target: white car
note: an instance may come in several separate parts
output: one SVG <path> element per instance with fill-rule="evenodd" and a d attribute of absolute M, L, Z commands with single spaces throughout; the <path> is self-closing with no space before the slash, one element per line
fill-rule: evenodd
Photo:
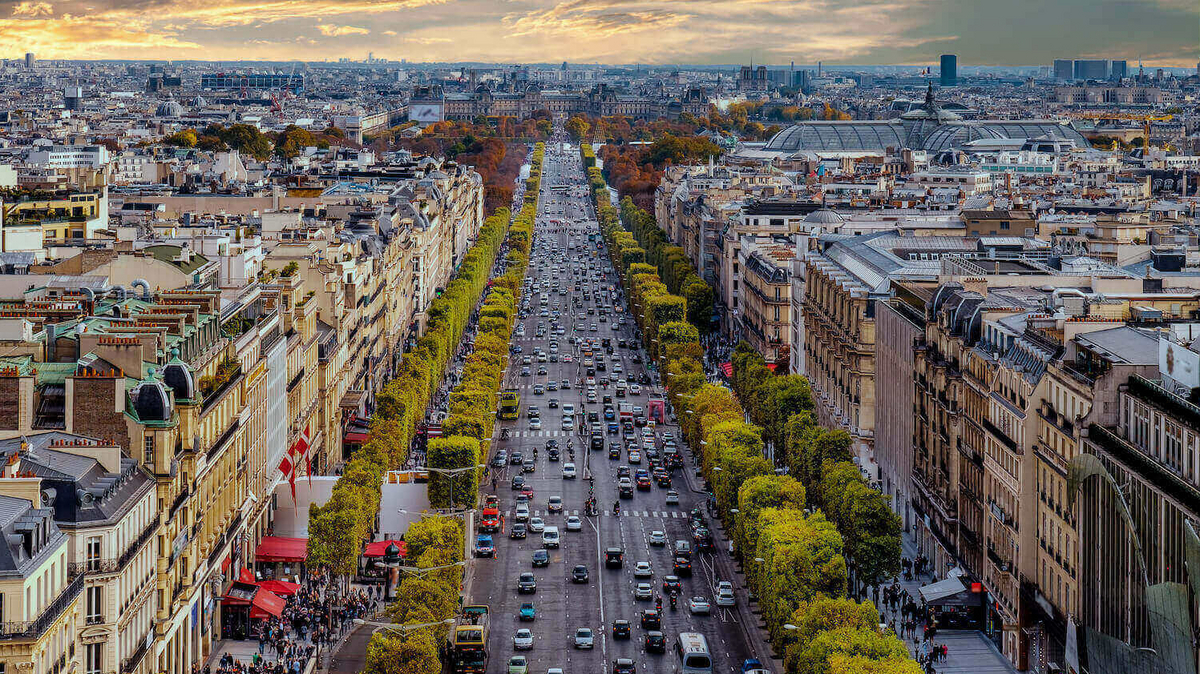
<path fill-rule="evenodd" d="M 574 420 L 573 416 L 569 415 L 563 415 L 561 422 L 561 429 L 567 431 L 571 431 L 574 427 Z"/>
<path fill-rule="evenodd" d="M 529 509 L 526 504 L 522 503 L 517 505 L 514 516 L 514 520 L 520 522 L 528 520 L 530 516 Z"/>
<path fill-rule="evenodd" d="M 660 530 L 654 530 L 649 535 L 648 544 L 652 546 L 664 546 L 666 543 L 666 533 Z"/>
<path fill-rule="evenodd" d="M 640 600 L 649 600 L 653 598 L 653 586 L 649 583 L 638 583 L 635 589 L 635 599 Z"/>
<path fill-rule="evenodd" d="M 570 462 L 568 462 L 563 464 L 562 469 L 562 477 L 565 479 L 573 479 L 577 477 L 577 472 L 575 464 Z"/>
<path fill-rule="evenodd" d="M 644 578 L 653 577 L 653 571 L 650 562 L 646 561 L 640 561 L 635 564 L 633 572 L 635 578 Z"/>
<path fill-rule="evenodd" d="M 529 650 L 533 648 L 533 636 L 531 630 L 527 628 L 522 628 L 517 630 L 513 638 L 513 644 L 514 650 Z"/>
<path fill-rule="evenodd" d="M 582 531 L 582 520 L 577 516 L 569 516 L 566 520 L 566 531 Z"/>
<path fill-rule="evenodd" d="M 580 649 L 592 649 L 594 646 L 594 636 L 593 632 L 590 628 L 582 627 L 577 629 L 574 639 L 574 647 Z"/>
<path fill-rule="evenodd" d="M 720 581 L 717 586 L 715 601 L 716 605 L 721 606 L 733 606 L 736 602 L 732 583 L 728 581 Z"/>
<path fill-rule="evenodd" d="M 539 517 L 531 517 L 528 523 L 529 531 L 533 533 L 543 533 L 545 526 L 544 520 Z"/>
<path fill-rule="evenodd" d="M 689 603 L 689 611 L 695 615 L 709 615 L 711 612 L 711 606 L 706 598 L 699 596 L 690 598 Z"/>
<path fill-rule="evenodd" d="M 628 395 L 641 395 L 641 387 L 638 383 L 634 383 L 629 385 L 628 390 Z"/>
<path fill-rule="evenodd" d="M 680 501 L 679 495 L 677 491 L 671 490 L 666 493 L 665 502 L 668 505 L 679 505 Z"/>
<path fill-rule="evenodd" d="M 529 420 L 529 430 L 541 430 L 542 426 L 540 417 L 534 417 Z"/>
<path fill-rule="evenodd" d="M 564 416 L 573 416 L 575 411 L 574 405 L 570 403 L 564 403 L 561 408 Z"/>

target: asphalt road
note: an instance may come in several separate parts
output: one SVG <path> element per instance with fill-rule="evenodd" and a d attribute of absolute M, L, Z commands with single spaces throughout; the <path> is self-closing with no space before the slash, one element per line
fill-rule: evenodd
<path fill-rule="evenodd" d="M 552 317 L 540 317 L 539 295 L 526 291 L 525 298 L 530 301 L 524 333 L 513 336 L 523 353 L 513 355 L 505 385 L 521 388 L 521 418 L 499 422 L 492 452 L 500 448 L 530 457 L 536 447 L 539 451 L 534 472 L 525 475 L 534 492 L 529 504 L 530 515 L 561 531 L 562 547 L 551 551 L 548 568 L 532 569 L 532 552 L 542 547 L 540 533 L 518 541 L 509 538 L 518 492 L 510 489 L 510 477 L 521 467 L 494 468 L 501 511 L 504 514 L 504 532 L 495 533 L 496 559 L 481 558 L 472 563 L 467 602 L 490 606 L 489 672 L 507 672 L 508 658 L 514 654 L 513 636 L 518 628 L 530 627 L 534 634 L 534 649 L 527 651 L 531 674 L 560 666 L 567 674 L 609 672 L 614 658 L 625 657 L 634 659 L 639 672 L 676 672 L 676 662 L 670 647 L 679 632 L 700 632 L 706 636 L 714 659 L 714 672 L 735 672 L 744 658 L 766 654 L 751 654 L 743 622 L 751 619 L 745 607 L 745 589 L 737 587 L 739 608 L 714 607 L 711 615 L 690 615 L 685 599 L 697 595 L 713 600 L 717 580 L 735 580 L 727 551 L 694 556 L 694 576 L 682 578 L 683 593 L 674 612 L 665 593 L 662 631 L 667 636 L 668 650 L 664 656 L 643 651 L 644 630 L 639 625 L 640 610 L 654 607 L 654 600 L 640 601 L 633 596 L 636 582 L 651 582 L 656 593 L 662 594 L 662 578 L 672 572 L 671 541 L 692 539 L 688 512 L 705 501 L 690 466 L 673 472 L 673 488 L 681 494 L 678 506 L 664 503 L 667 489 L 653 486 L 650 491 L 636 491 L 632 499 L 622 499 L 620 517 L 612 515 L 617 500 L 617 466 L 629 464 L 624 449 L 620 460 L 608 460 L 607 444 L 620 436 L 606 434 L 606 449 L 590 451 L 587 438 L 561 428 L 562 410 L 547 407 L 551 398 L 574 405 L 579 420 L 587 411 L 601 412 L 604 405 L 585 402 L 580 361 L 538 363 L 536 349 L 549 350 L 548 337 L 536 337 L 539 323 L 550 329 Z M 591 219 L 585 177 L 574 146 L 564 155 L 548 144 L 539 208 L 539 216 L 529 274 L 535 281 L 554 279 L 553 266 L 560 266 L 558 277 L 566 296 L 550 291 L 548 310 L 561 309 L 566 334 L 559 338 L 560 355 L 579 355 L 571 336 L 633 340 L 632 324 L 615 330 L 614 316 L 601 323 L 598 311 L 586 316 L 587 308 L 613 304 L 612 298 L 593 292 L 581 309 L 572 305 L 575 278 L 569 265 L 576 264 L 587 268 L 585 285 L 619 286 L 599 241 L 598 225 Z M 613 377 L 611 365 L 619 360 L 631 382 L 645 371 L 645 365 L 632 363 L 633 349 L 615 349 L 613 356 L 605 357 L 610 369 L 596 375 Z M 662 397 L 661 388 L 644 387 L 642 394 L 616 399 L 613 388 L 597 388 L 598 398 L 613 394 L 616 402 L 625 400 L 644 408 L 651 397 Z M 595 649 L 578 651 L 573 646 L 575 630 L 587 626 L 596 631 Z M 625 550 L 625 565 L 620 569 L 604 569 L 603 550 L 617 545 Z M 584 517 L 589 471 L 594 476 L 600 516 Z M 533 571 L 538 581 L 535 595 L 521 595 L 515 590 L 519 573 Z M 568 437 L 573 441 L 579 478 L 563 479 L 562 463 L 570 460 L 565 450 Z M 613 640 L 611 626 L 613 619 L 628 619 L 633 625 L 631 640 Z M 523 601 L 535 602 L 537 617 L 532 623 L 518 621 L 518 608 Z M 533 385 L 570 380 L 572 389 L 534 394 Z M 634 579 L 633 568 L 636 561 L 650 561 L 653 579 Z M 549 462 L 545 443 L 554 438 L 563 450 L 562 462 Z M 543 425 L 540 430 L 530 430 L 527 406 L 538 405 Z M 588 583 L 571 583 L 570 574 L 576 564 L 587 565 Z M 547 498 L 561 495 L 564 513 L 548 513 Z M 667 546 L 652 546 L 648 543 L 651 531 L 665 531 Z M 583 519 L 581 531 L 566 531 L 566 516 L 577 515 Z M 679 437 L 678 427 L 668 424 L 656 430 L 673 432 Z M 511 439 L 499 441 L 501 428 L 510 430 Z M 533 356 L 531 365 L 523 365 L 523 356 Z M 520 369 L 530 367 L 530 376 L 521 376 Z M 587 234 L 596 234 L 596 242 L 587 242 Z M 567 191 L 552 188 L 564 183 Z"/>

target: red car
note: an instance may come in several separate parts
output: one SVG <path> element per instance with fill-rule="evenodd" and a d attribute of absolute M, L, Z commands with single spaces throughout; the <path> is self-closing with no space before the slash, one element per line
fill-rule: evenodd
<path fill-rule="evenodd" d="M 640 490 L 650 490 L 652 486 L 649 476 L 639 476 L 637 479 L 637 488 Z"/>
<path fill-rule="evenodd" d="M 525 496 L 532 498 L 534 492 L 530 485 L 526 485 L 522 487 L 522 488 L 520 493 Z"/>

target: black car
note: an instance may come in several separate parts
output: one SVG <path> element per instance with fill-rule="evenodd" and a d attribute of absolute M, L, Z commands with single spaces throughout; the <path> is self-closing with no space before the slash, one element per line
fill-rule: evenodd
<path fill-rule="evenodd" d="M 560 457 L 560 451 L 556 448 L 552 448 L 548 450 L 548 460 L 552 462 L 559 461 Z"/>
<path fill-rule="evenodd" d="M 517 474 L 512 477 L 511 486 L 511 490 L 519 490 L 524 486 L 525 482 L 523 474 Z"/>
<path fill-rule="evenodd" d="M 540 567 L 547 567 L 549 563 L 549 555 L 546 549 L 538 549 L 533 552 L 532 559 L 533 567 L 537 568 Z"/>
<path fill-rule="evenodd" d="M 627 465 L 623 465 L 618 467 L 617 472 L 617 477 L 631 477 L 631 468 Z"/>
<path fill-rule="evenodd" d="M 537 585 L 534 574 L 527 572 L 520 574 L 518 581 L 518 593 L 523 594 L 532 594 L 536 592 Z"/>
<path fill-rule="evenodd" d="M 626 658 L 619 658 L 613 661 L 612 669 L 611 670 L 612 674 L 636 674 L 636 664 L 632 659 Z"/>
<path fill-rule="evenodd" d="M 594 432 L 591 436 L 590 441 L 590 448 L 593 450 L 599 450 L 604 448 L 604 437 L 602 433 L 598 432 Z"/>
<path fill-rule="evenodd" d="M 605 564 L 606 568 L 622 568 L 623 564 L 623 557 L 624 553 L 622 548 L 616 547 L 611 547 L 606 549 L 605 554 Z"/>
<path fill-rule="evenodd" d="M 514 523 L 510 529 L 510 538 L 515 539 L 525 539 L 527 536 L 527 526 L 523 523 Z"/>
<path fill-rule="evenodd" d="M 523 458 L 523 454 L 519 451 L 515 451 L 510 454 L 508 459 L 510 465 L 521 465 Z"/>
<path fill-rule="evenodd" d="M 643 629 L 661 629 L 661 614 L 655 609 L 646 609 L 641 612 L 641 625 Z"/>
<path fill-rule="evenodd" d="M 619 639 L 627 639 L 631 638 L 631 627 L 629 621 L 623 619 L 613 620 L 612 629 L 612 635 L 614 640 Z"/>
<path fill-rule="evenodd" d="M 663 580 L 662 587 L 663 593 L 668 595 L 673 591 L 679 594 L 683 593 L 679 577 L 675 575 L 666 575 Z"/>
<path fill-rule="evenodd" d="M 588 571 L 585 565 L 580 564 L 575 566 L 572 571 L 572 582 L 577 583 L 588 583 Z"/>
<path fill-rule="evenodd" d="M 665 636 L 661 631 L 654 630 L 646 632 L 645 641 L 645 650 L 650 653 L 656 653 L 661 654 L 666 652 L 666 641 Z"/>
<path fill-rule="evenodd" d="M 621 450 L 619 446 L 615 445 L 610 445 L 609 452 L 609 456 L 608 454 L 610 460 L 619 460 L 621 457 Z"/>
<path fill-rule="evenodd" d="M 674 561 L 674 574 L 680 576 L 691 576 L 692 574 L 691 560 L 685 557 L 676 557 Z"/>

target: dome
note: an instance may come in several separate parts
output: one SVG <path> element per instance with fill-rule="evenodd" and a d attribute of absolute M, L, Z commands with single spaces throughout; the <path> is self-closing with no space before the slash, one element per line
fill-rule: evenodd
<path fill-rule="evenodd" d="M 200 96 L 196 96 L 192 103 L 193 107 L 200 109 L 208 106 L 207 100 Z"/>
<path fill-rule="evenodd" d="M 168 100 L 159 104 L 155 113 L 155 117 L 166 118 L 175 118 L 184 116 L 184 108 L 180 103 L 174 100 Z"/>
<path fill-rule="evenodd" d="M 840 227 L 844 222 L 844 218 L 834 211 L 827 208 L 822 208 L 811 213 L 804 218 L 804 223 L 826 227 Z"/>
<path fill-rule="evenodd" d="M 173 391 L 177 400 L 190 400 L 195 397 L 196 389 L 193 373 L 187 365 L 178 359 L 178 351 L 173 349 L 173 359 L 163 367 L 162 376 L 163 380 Z"/>
<path fill-rule="evenodd" d="M 889 147 L 900 148 L 905 147 L 903 136 L 904 130 L 900 122 L 894 121 L 817 121 L 801 122 L 780 131 L 767 142 L 764 149 L 770 151 L 796 152 L 801 151 L 882 151 Z"/>
<path fill-rule="evenodd" d="M 133 400 L 133 405 L 140 420 L 145 421 L 166 421 L 170 419 L 173 413 L 170 397 L 163 382 L 155 381 L 143 381 L 134 388 L 130 394 Z"/>

